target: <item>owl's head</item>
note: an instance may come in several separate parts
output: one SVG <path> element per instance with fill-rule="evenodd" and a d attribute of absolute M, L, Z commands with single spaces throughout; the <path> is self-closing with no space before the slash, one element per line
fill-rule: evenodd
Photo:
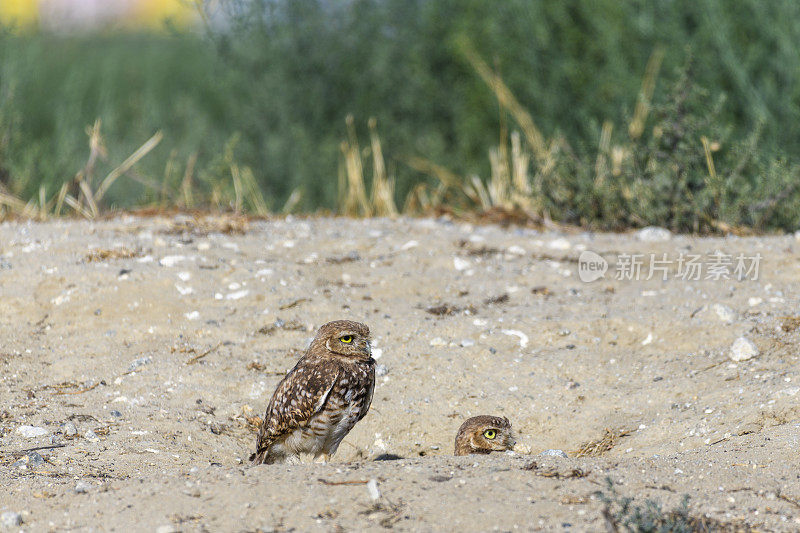
<path fill-rule="evenodd" d="M 370 332 L 368 327 L 362 323 L 346 320 L 337 320 L 321 326 L 311 344 L 310 351 L 318 353 L 325 352 L 360 360 L 366 360 L 371 358 Z"/>
<path fill-rule="evenodd" d="M 468 419 L 461 425 L 455 440 L 455 455 L 482 454 L 488 454 L 494 451 L 503 451 L 512 449 L 515 444 L 515 440 L 511 424 L 507 418 L 487 415 L 480 415 Z"/>

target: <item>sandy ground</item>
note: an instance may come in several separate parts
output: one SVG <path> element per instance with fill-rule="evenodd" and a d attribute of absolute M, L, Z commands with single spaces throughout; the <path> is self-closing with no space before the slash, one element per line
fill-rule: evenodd
<path fill-rule="evenodd" d="M 800 244 L 793 236 L 710 238 L 677 236 L 655 243 L 629 235 L 542 232 L 430 220 L 364 220 L 328 219 L 198 223 L 180 216 L 154 219 L 127 217 L 101 222 L 7 223 L 0 225 L 0 508 L 7 530 L 44 531 L 339 531 L 396 529 L 406 531 L 605 530 L 604 503 L 598 495 L 611 479 L 618 494 L 672 509 L 688 494 L 690 514 L 744 529 L 800 531 L 800 371 L 798 367 Z M 374 333 L 380 373 L 371 412 L 346 438 L 331 464 L 249 466 L 247 458 L 254 445 L 253 417 L 260 417 L 281 374 L 293 365 L 319 325 L 339 317 L 364 321 Z M 761 255 L 758 280 L 681 280 L 674 262 L 666 280 L 615 280 L 620 254 L 645 253 L 644 278 L 650 252 L 676 260 L 682 254 L 716 253 Z M 516 453 L 452 458 L 453 437 L 462 420 L 477 413 L 508 416 L 519 435 Z M 583 250 L 592 250 L 612 263 L 604 278 L 587 284 L 579 280 L 577 258 Z M 759 355 L 736 363 L 729 358 L 731 344 L 742 335 L 755 343 Z M 539 456 L 546 449 L 564 449 L 571 457 Z M 365 482 L 375 479 L 381 496 L 374 501 Z M 386 452 L 404 457 L 400 460 L 374 461 Z M 28 455 L 24 449 L 54 446 Z"/>

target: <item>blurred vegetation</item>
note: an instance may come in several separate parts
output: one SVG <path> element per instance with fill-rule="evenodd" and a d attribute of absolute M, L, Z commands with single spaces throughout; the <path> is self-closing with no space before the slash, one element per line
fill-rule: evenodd
<path fill-rule="evenodd" d="M 66 204 L 86 216 L 115 206 L 206 207 L 258 213 L 326 209 L 357 215 L 450 211 L 458 214 L 500 210 L 536 220 L 552 220 L 611 230 L 656 223 L 679 231 L 795 230 L 800 224 L 800 105 L 799 4 L 790 0 L 748 0 L 598 1 L 361 0 L 220 0 L 209 4 L 208 26 L 203 34 L 57 36 L 3 33 L 0 37 L 0 200 L 8 211 L 45 216 Z M 150 139 L 154 142 L 128 168 L 122 163 Z M 92 150 L 86 132 L 96 131 Z"/>

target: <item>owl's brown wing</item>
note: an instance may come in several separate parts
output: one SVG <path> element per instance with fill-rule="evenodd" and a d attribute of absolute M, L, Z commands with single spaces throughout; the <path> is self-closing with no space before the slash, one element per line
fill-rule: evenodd
<path fill-rule="evenodd" d="M 263 455 L 275 441 L 295 429 L 307 425 L 311 418 L 323 409 L 333 388 L 337 382 L 341 371 L 340 366 L 332 362 L 316 360 L 311 361 L 301 360 L 279 384 L 270 401 L 257 439 L 256 450 L 250 460 Z"/>

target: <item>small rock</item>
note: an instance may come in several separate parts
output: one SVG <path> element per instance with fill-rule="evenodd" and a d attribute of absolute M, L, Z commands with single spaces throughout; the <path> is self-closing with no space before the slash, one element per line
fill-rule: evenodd
<path fill-rule="evenodd" d="M 132 372 L 140 367 L 150 363 L 153 359 L 149 356 L 143 357 L 135 360 L 130 363 L 128 367 L 128 372 Z"/>
<path fill-rule="evenodd" d="M 90 442 L 99 442 L 99 438 L 94 431 L 90 429 L 90 430 L 86 431 L 84 435 L 84 438 Z"/>
<path fill-rule="evenodd" d="M 712 305 L 712 309 L 723 322 L 730 324 L 735 320 L 736 316 L 735 311 L 731 308 L 722 304 L 716 303 Z"/>
<path fill-rule="evenodd" d="M 18 469 L 31 469 L 35 468 L 44 464 L 45 462 L 42 456 L 36 452 L 33 451 L 28 453 L 18 460 L 11 464 L 11 468 Z"/>
<path fill-rule="evenodd" d="M 1 514 L 0 517 L 0 521 L 4 527 L 13 527 L 18 526 L 22 524 L 22 517 L 20 513 L 15 512 L 11 511 L 8 511 Z"/>
<path fill-rule="evenodd" d="M 563 251 L 571 249 L 571 243 L 567 239 L 563 238 L 558 238 L 548 243 L 548 247 L 555 250 L 561 250 Z"/>
<path fill-rule="evenodd" d="M 75 493 L 80 494 L 84 494 L 88 493 L 91 489 L 91 485 L 88 483 L 84 481 L 78 481 L 74 489 Z"/>
<path fill-rule="evenodd" d="M 568 458 L 568 457 L 567 453 L 562 450 L 558 449 L 549 449 L 544 451 L 539 454 L 541 456 L 551 456 L 564 458 Z"/>
<path fill-rule="evenodd" d="M 110 413 L 110 415 L 117 418 L 121 418 L 122 417 L 122 413 L 117 410 L 111 410 Z"/>
<path fill-rule="evenodd" d="M 763 302 L 763 299 L 759 297 L 750 297 L 748 300 L 748 305 L 751 307 L 757 306 Z"/>
<path fill-rule="evenodd" d="M 748 360 L 759 355 L 758 349 L 753 342 L 745 337 L 740 337 L 735 340 L 730 349 L 730 359 L 737 362 Z"/>
<path fill-rule="evenodd" d="M 464 271 L 470 267 L 470 263 L 468 260 L 458 257 L 454 257 L 453 260 L 454 268 L 458 271 Z"/>
<path fill-rule="evenodd" d="M 463 347 L 470 347 L 475 345 L 475 342 L 471 339 L 465 339 L 467 338 L 460 340 L 460 346 Z"/>
<path fill-rule="evenodd" d="M 508 248 L 507 248 L 506 252 L 510 255 L 513 255 L 522 256 L 526 255 L 526 250 L 523 248 L 517 245 L 513 245 Z"/>
<path fill-rule="evenodd" d="M 672 236 L 671 232 L 667 229 L 655 226 L 651 226 L 639 230 L 636 234 L 636 238 L 641 241 L 648 242 L 660 242 L 669 241 Z"/>
<path fill-rule="evenodd" d="M 794 235 L 795 240 L 800 241 L 800 230 L 799 230 L 795 232 Z"/>
<path fill-rule="evenodd" d="M 519 338 L 520 346 L 521 348 L 525 348 L 529 342 L 529 337 L 524 333 L 518 330 L 505 329 L 501 330 L 503 334 L 511 336 L 515 336 Z"/>
<path fill-rule="evenodd" d="M 237 300 L 242 298 L 248 295 L 249 294 L 249 290 L 245 289 L 243 290 L 236 291 L 230 293 L 225 296 L 225 299 L 230 300 Z"/>
<path fill-rule="evenodd" d="M 20 434 L 23 438 L 27 438 L 27 439 L 40 437 L 48 434 L 48 432 L 45 428 L 26 425 L 17 427 L 16 433 Z"/>
<path fill-rule="evenodd" d="M 171 256 L 166 256 L 159 260 L 159 265 L 166 267 L 174 267 L 177 263 L 185 261 L 187 257 L 180 255 L 169 255 Z"/>
<path fill-rule="evenodd" d="M 389 371 L 388 367 L 384 364 L 377 364 L 375 370 L 376 376 L 381 377 L 386 376 L 389 372 Z"/>
<path fill-rule="evenodd" d="M 77 429 L 75 425 L 72 421 L 66 421 L 62 426 L 62 431 L 65 436 L 69 437 L 73 437 L 78 433 Z"/>
<path fill-rule="evenodd" d="M 367 489 L 371 500 L 375 501 L 379 500 L 381 496 L 376 479 L 373 478 L 368 481 L 367 485 Z"/>
<path fill-rule="evenodd" d="M 439 346 L 445 346 L 448 344 L 440 337 L 436 337 L 430 341 L 430 346 L 438 347 Z"/>

